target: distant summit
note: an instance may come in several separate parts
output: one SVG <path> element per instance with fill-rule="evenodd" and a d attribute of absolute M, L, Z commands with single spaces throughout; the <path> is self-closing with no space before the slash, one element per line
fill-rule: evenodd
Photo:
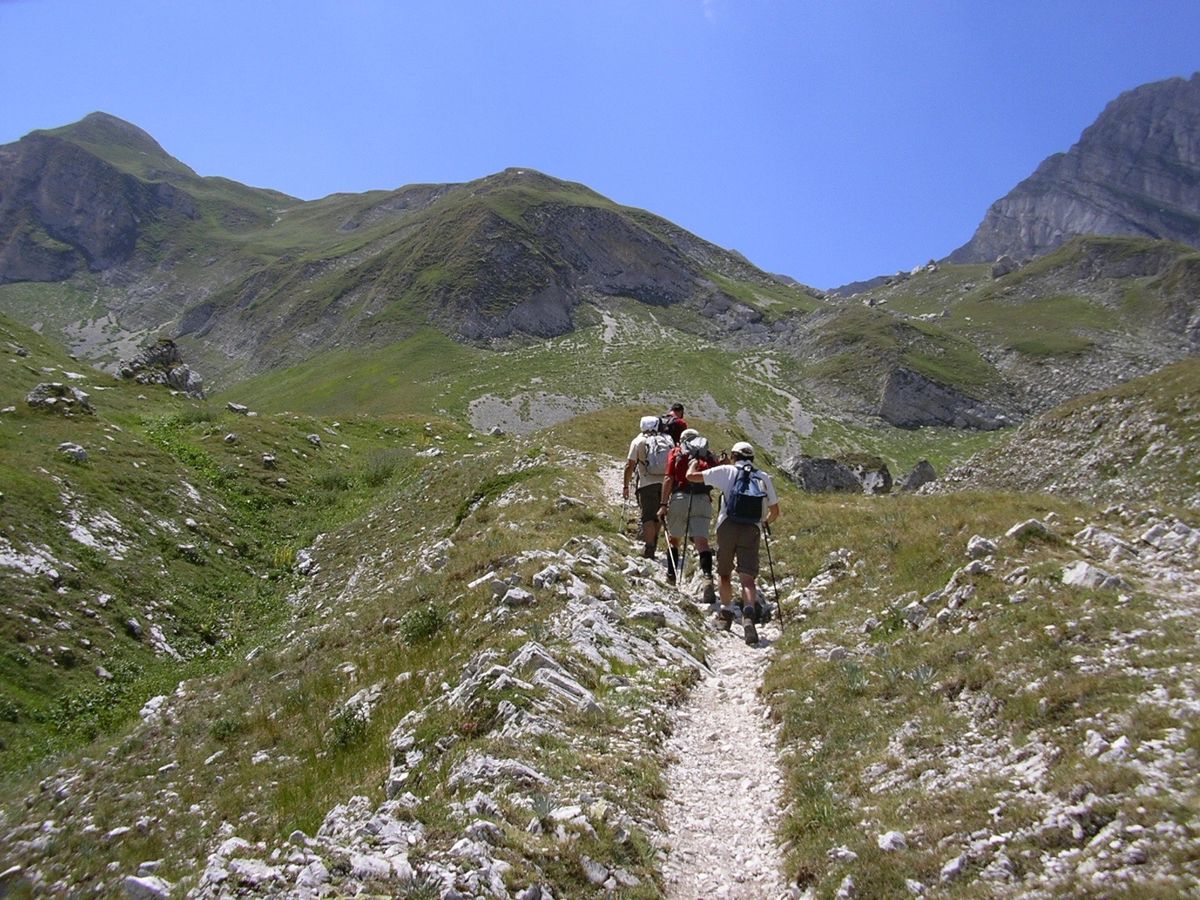
<path fill-rule="evenodd" d="M 1005 255 L 1023 259 L 1053 250 L 1075 236 L 1088 234 L 1166 239 L 1200 247 L 1200 76 L 1198 72 L 1189 79 L 1175 78 L 1145 85 L 1117 96 L 1068 152 L 1051 156 L 1007 195 L 993 204 L 971 240 L 948 256 L 952 263 L 986 262 Z"/>

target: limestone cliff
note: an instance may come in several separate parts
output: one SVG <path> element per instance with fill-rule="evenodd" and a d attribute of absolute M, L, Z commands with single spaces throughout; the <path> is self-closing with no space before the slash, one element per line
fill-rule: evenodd
<path fill-rule="evenodd" d="M 992 205 L 972 239 L 949 256 L 951 263 L 990 262 L 1004 254 L 1020 258 L 1035 256 L 1058 247 L 1073 236 L 1089 234 L 1162 238 L 1200 247 L 1200 76 L 1199 72 L 1188 79 L 1176 78 L 1145 85 L 1125 93 L 1112 101 L 1069 151 L 1051 156 L 1007 195 Z"/>

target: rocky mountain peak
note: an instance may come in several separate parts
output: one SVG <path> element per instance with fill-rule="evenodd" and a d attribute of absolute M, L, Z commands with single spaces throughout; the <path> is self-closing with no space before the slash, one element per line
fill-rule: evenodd
<path fill-rule="evenodd" d="M 1174 78 L 1137 87 L 1115 98 L 1068 152 L 1049 156 L 1032 175 L 993 205 L 970 241 L 950 254 L 951 263 L 990 262 L 1005 254 L 1021 259 L 1039 255 L 1059 246 L 1074 236 L 1089 234 L 1159 238 L 1200 246 L 1200 76 L 1198 72 L 1189 79 Z"/>

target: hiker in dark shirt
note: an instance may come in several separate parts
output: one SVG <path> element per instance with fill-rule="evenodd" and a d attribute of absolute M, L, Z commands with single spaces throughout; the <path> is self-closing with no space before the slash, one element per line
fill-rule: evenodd
<path fill-rule="evenodd" d="M 681 440 L 682 433 L 689 428 L 684 417 L 684 407 L 682 403 L 676 402 L 671 406 L 669 411 L 662 419 L 666 433 L 671 437 L 672 442 L 678 445 Z"/>

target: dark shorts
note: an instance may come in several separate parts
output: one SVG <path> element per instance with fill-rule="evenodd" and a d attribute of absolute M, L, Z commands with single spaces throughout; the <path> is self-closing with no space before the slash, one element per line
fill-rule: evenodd
<path fill-rule="evenodd" d="M 750 523 L 736 522 L 726 519 L 718 528 L 716 534 L 718 545 L 716 559 L 717 574 L 724 579 L 730 577 L 734 569 L 734 563 L 736 555 L 736 568 L 739 574 L 755 576 L 759 573 L 759 545 L 761 532 L 758 525 Z"/>
<path fill-rule="evenodd" d="M 637 494 L 642 523 L 656 521 L 661 500 L 662 486 L 659 482 L 651 485 L 644 486 L 638 489 Z"/>

